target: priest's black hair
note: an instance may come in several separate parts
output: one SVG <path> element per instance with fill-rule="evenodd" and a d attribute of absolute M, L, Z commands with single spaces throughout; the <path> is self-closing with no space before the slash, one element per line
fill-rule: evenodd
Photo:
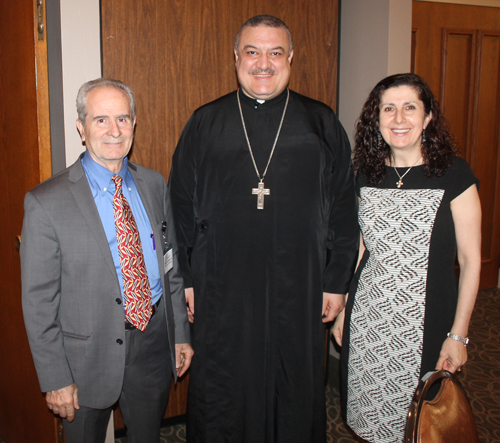
<path fill-rule="evenodd" d="M 386 173 L 385 167 L 386 161 L 391 155 L 390 147 L 380 135 L 379 128 L 380 100 L 384 92 L 390 88 L 402 86 L 409 86 L 417 92 L 419 99 L 423 102 L 426 116 L 432 112 L 432 117 L 425 130 L 426 141 L 422 145 L 422 155 L 424 163 L 424 171 L 427 176 L 435 175 L 440 177 L 453 162 L 456 153 L 455 140 L 449 129 L 448 123 L 440 110 L 439 105 L 427 83 L 419 76 L 415 74 L 407 73 L 393 75 L 385 78 L 378 83 L 370 93 L 364 105 L 356 124 L 355 145 L 353 162 L 356 175 L 361 172 L 366 176 L 370 183 L 376 185 L 380 184 Z"/>
<path fill-rule="evenodd" d="M 289 29 L 287 25 L 280 19 L 274 16 L 266 14 L 255 16 L 247 20 L 242 26 L 238 32 L 235 40 L 234 47 L 237 52 L 238 46 L 241 33 L 245 27 L 252 26 L 250 27 L 265 26 L 276 28 L 284 28 L 288 34 L 289 42 L 289 54 L 293 48 L 293 44 L 291 34 Z"/>

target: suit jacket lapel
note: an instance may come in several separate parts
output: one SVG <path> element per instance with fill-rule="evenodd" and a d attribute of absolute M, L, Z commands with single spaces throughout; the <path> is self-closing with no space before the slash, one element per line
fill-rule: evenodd
<path fill-rule="evenodd" d="M 82 154 L 79 158 L 70 168 L 68 179 L 69 183 L 69 189 L 73 196 L 77 205 L 91 232 L 101 253 L 103 254 L 106 264 L 119 283 L 109 246 L 99 213 L 95 204 L 89 184 L 81 163 Z"/>

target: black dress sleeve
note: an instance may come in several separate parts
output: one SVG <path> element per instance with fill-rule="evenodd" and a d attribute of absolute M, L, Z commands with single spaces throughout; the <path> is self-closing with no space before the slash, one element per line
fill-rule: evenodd
<path fill-rule="evenodd" d="M 471 186 L 475 184 L 479 187 L 479 180 L 475 175 L 467 162 L 463 158 L 456 157 L 453 163 L 446 172 L 452 174 L 452 178 L 453 182 L 450 191 L 450 201 L 454 199 L 460 195 Z"/>

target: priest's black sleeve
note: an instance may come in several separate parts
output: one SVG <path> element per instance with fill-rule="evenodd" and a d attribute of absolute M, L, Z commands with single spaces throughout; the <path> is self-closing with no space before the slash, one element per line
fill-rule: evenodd
<path fill-rule="evenodd" d="M 196 141 L 194 140 L 196 131 L 194 114 L 185 126 L 178 143 L 172 161 L 172 166 L 169 183 L 177 237 L 178 248 L 179 264 L 184 283 L 186 288 L 193 287 L 190 263 L 190 255 L 194 244 L 196 232 L 196 221 L 194 200 L 195 186 L 195 157 Z"/>
<path fill-rule="evenodd" d="M 324 273 L 324 292 L 343 294 L 347 293 L 355 268 L 359 245 L 359 229 L 357 216 L 358 212 L 358 200 L 355 190 L 355 183 L 352 165 L 350 144 L 344 129 L 334 114 L 332 138 L 330 145 L 334 153 L 335 158 L 330 185 L 330 208 L 327 243 L 327 261 Z"/>

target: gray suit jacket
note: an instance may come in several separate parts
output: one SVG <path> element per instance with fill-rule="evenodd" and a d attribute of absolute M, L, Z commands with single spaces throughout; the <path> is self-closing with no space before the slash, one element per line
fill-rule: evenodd
<path fill-rule="evenodd" d="M 107 240 L 83 167 L 79 158 L 73 165 L 28 192 L 25 198 L 25 213 L 22 232 L 21 257 L 23 308 L 27 333 L 41 388 L 45 392 L 60 389 L 75 382 L 79 390 L 79 405 L 95 408 L 108 408 L 119 398 L 123 380 L 125 360 L 125 337 L 123 305 L 118 303 L 121 298 L 120 286 Z M 167 242 L 174 243 L 174 267 L 162 278 L 164 302 L 163 306 L 167 321 L 173 373 L 175 378 L 175 344 L 190 342 L 183 282 L 178 267 L 174 225 L 168 189 L 165 180 L 160 173 L 129 162 L 129 169 L 136 184 L 153 229 L 159 268 L 163 271 L 163 247 L 165 243 L 161 230 L 163 221 L 167 221 Z"/>

